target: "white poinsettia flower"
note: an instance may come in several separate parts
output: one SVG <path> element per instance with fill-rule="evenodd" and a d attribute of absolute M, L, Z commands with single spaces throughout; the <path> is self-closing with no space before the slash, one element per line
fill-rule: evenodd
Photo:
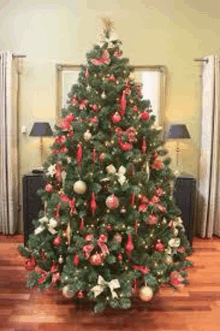
<path fill-rule="evenodd" d="M 118 170 L 118 174 L 123 174 L 123 176 L 126 172 L 126 168 L 124 166 L 120 166 Z"/>
<path fill-rule="evenodd" d="M 107 173 L 112 174 L 116 173 L 116 169 L 113 164 L 110 164 L 110 165 L 106 167 L 106 169 Z"/>
<path fill-rule="evenodd" d="M 39 222 L 43 224 L 43 223 L 47 223 L 49 221 L 47 217 L 48 216 L 43 216 L 43 217 L 39 219 Z"/>
<path fill-rule="evenodd" d="M 51 218 L 49 221 L 49 226 L 54 227 L 56 227 L 58 223 L 57 222 L 54 218 Z"/>
<path fill-rule="evenodd" d="M 42 232 L 45 228 L 42 226 L 37 227 L 34 231 L 35 235 L 36 235 Z"/>
<path fill-rule="evenodd" d="M 169 247 L 165 249 L 165 251 L 168 255 L 172 255 L 172 251 L 171 247 Z"/>
<path fill-rule="evenodd" d="M 57 233 L 57 230 L 54 229 L 54 227 L 48 226 L 48 230 L 52 235 L 53 233 L 53 235 Z"/>
<path fill-rule="evenodd" d="M 126 177 L 122 174 L 118 174 L 118 181 L 122 186 L 126 181 Z"/>
<path fill-rule="evenodd" d="M 174 236 L 178 236 L 179 231 L 175 228 L 173 231 Z"/>
<path fill-rule="evenodd" d="M 46 175 L 49 176 L 53 177 L 55 175 L 56 171 L 56 164 L 52 165 L 51 165 L 48 167 Z"/>
<path fill-rule="evenodd" d="M 170 247 L 172 247 L 176 248 L 180 246 L 180 238 L 174 238 L 170 239 L 168 243 Z"/>

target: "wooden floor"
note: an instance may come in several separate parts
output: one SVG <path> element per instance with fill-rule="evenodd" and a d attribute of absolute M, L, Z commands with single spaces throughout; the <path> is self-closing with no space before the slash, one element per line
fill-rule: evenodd
<path fill-rule="evenodd" d="M 13 237 L 6 237 L 0 236 L 0 331 L 7 331 L 108 331 L 112 330 L 135 331 L 153 330 L 162 331 L 181 331 L 185 330 L 194 331 L 220 331 L 220 239 L 216 238 L 209 240 L 195 238 L 193 243 L 194 251 L 191 259 L 195 265 L 189 270 L 190 284 L 178 292 L 168 289 L 164 289 L 148 304 L 137 303 L 130 310 L 107 310 L 103 315 L 94 315 L 87 305 L 77 306 L 54 290 L 41 293 L 34 289 L 30 290 L 25 287 L 26 273 L 23 267 L 23 259 L 18 253 L 17 249 L 18 243 L 22 241 L 22 235 Z"/>

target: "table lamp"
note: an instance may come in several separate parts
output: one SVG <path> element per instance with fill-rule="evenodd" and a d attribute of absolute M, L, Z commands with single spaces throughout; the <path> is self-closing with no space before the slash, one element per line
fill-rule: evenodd
<path fill-rule="evenodd" d="M 179 155 L 180 150 L 179 145 L 179 140 L 182 139 L 189 139 L 191 138 L 187 128 L 185 124 L 174 124 L 170 126 L 168 131 L 167 132 L 167 138 L 170 139 L 176 139 L 176 170 L 178 173 Z"/>
<path fill-rule="evenodd" d="M 43 137 L 48 137 L 53 135 L 53 132 L 49 123 L 47 122 L 35 122 L 33 125 L 32 130 L 31 128 L 30 136 L 39 137 L 40 137 L 40 145 L 41 163 L 41 167 L 43 164 Z M 32 171 L 35 172 L 44 172 L 40 169 L 36 169 Z"/>

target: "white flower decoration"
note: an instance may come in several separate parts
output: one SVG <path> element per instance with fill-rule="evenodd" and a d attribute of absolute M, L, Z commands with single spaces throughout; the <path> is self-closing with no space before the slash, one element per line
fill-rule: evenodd
<path fill-rule="evenodd" d="M 48 223 L 49 220 L 48 220 L 47 216 L 43 216 L 43 217 L 39 219 L 39 222 L 43 224 L 46 223 Z"/>
<path fill-rule="evenodd" d="M 56 232 L 58 231 L 54 229 L 57 225 L 58 224 L 56 220 L 53 218 L 52 217 L 49 221 L 48 226 L 48 231 L 52 234 L 58 233 Z"/>
<path fill-rule="evenodd" d="M 108 174 L 112 174 L 116 173 L 116 169 L 113 164 L 110 164 L 110 165 L 106 167 L 106 170 Z"/>
<path fill-rule="evenodd" d="M 168 243 L 170 247 L 178 248 L 180 245 L 180 238 L 173 238 L 171 239 L 170 239 Z"/>
<path fill-rule="evenodd" d="M 56 164 L 52 165 L 51 165 L 48 167 L 46 175 L 49 176 L 53 177 L 55 175 L 56 171 Z"/>
<path fill-rule="evenodd" d="M 37 227 L 34 231 L 35 235 L 36 235 L 42 232 L 45 228 L 42 226 Z"/>

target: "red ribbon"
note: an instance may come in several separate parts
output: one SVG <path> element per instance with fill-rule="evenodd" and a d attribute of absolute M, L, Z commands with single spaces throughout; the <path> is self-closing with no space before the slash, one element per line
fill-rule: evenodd
<path fill-rule="evenodd" d="M 91 59 L 91 61 L 94 65 L 109 64 L 110 62 L 110 58 L 109 53 L 106 48 L 103 52 L 103 53 L 102 57 L 98 59 L 94 58 Z"/>
<path fill-rule="evenodd" d="M 102 233 L 97 241 L 98 245 L 100 248 L 103 255 L 107 255 L 109 254 L 109 250 L 106 244 L 105 244 L 107 241 L 107 235 L 103 234 Z M 83 251 L 85 259 L 89 259 L 91 253 L 94 248 L 94 244 L 92 242 L 93 241 L 92 239 L 93 237 L 88 237 L 89 239 L 88 241 L 90 241 L 90 238 L 91 238 L 91 242 L 88 244 L 87 244 L 83 247 Z"/>
<path fill-rule="evenodd" d="M 134 128 L 135 127 L 131 127 L 124 131 L 119 127 L 115 128 L 116 135 L 117 133 L 120 140 L 122 135 L 128 136 L 127 137 L 130 143 L 133 143 L 135 141 L 136 131 Z"/>
<path fill-rule="evenodd" d="M 75 208 L 76 199 L 74 198 L 71 199 L 63 193 L 61 191 L 60 196 L 61 200 L 65 203 L 68 203 L 70 208 L 70 213 L 76 215 L 77 213 L 76 209 Z"/>

